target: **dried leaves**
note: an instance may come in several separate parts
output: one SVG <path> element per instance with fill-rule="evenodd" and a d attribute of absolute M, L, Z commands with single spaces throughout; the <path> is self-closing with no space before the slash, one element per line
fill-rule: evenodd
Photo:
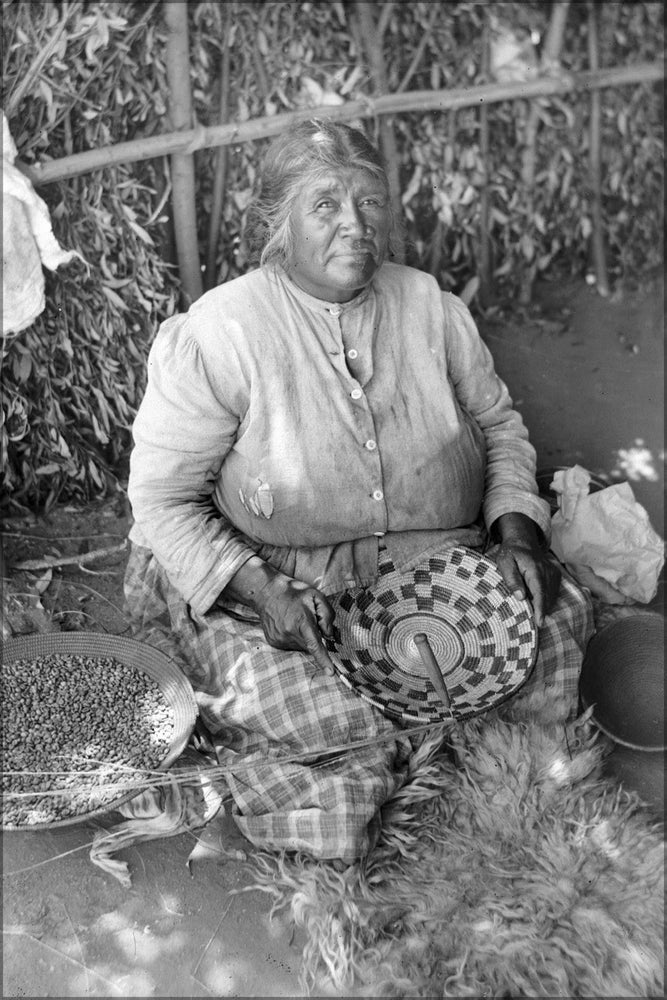
<path fill-rule="evenodd" d="M 164 256 L 166 214 L 162 195 L 168 183 L 163 162 L 107 169 L 40 190 L 50 209 L 55 234 L 64 247 L 79 250 L 91 269 L 73 263 L 46 277 L 46 309 L 29 329 L 3 346 L 3 445 L 6 502 L 49 508 L 58 498 L 99 496 L 115 486 L 130 448 L 130 426 L 142 392 L 147 351 L 159 321 L 175 309 L 177 278 Z M 165 107 L 160 42 L 153 5 L 115 3 L 26 5 L 10 2 L 3 10 L 7 35 L 4 67 L 11 127 L 22 160 L 62 156 L 103 143 L 121 141 L 138 132 L 160 130 Z M 28 62 L 32 85 L 24 88 L 21 70 Z M 47 57 L 29 62 L 33 52 L 47 50 Z M 55 30 L 58 44 L 48 41 Z"/>

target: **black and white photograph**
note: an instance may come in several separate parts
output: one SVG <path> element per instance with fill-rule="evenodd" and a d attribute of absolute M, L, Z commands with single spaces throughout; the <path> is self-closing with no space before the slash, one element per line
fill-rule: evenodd
<path fill-rule="evenodd" d="M 203 997 L 656 998 L 664 995 L 664 711 L 664 4 L 647 0 L 2 0 L 3 223 L 1 409 L 3 997 Z"/>

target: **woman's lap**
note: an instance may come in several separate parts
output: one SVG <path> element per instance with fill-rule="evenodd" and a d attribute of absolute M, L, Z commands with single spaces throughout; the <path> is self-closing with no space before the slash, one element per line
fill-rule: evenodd
<path fill-rule="evenodd" d="M 379 808 L 404 783 L 410 744 L 403 730 L 335 678 L 314 669 L 311 657 L 299 652 L 276 650 L 265 642 L 259 623 L 238 621 L 219 608 L 200 618 L 193 616 L 148 551 L 133 546 L 126 576 L 126 601 L 137 637 L 160 647 L 180 661 L 195 690 L 201 717 L 210 734 L 221 762 L 235 765 L 226 780 L 235 802 L 235 820 L 243 832 L 255 845 L 273 849 L 304 850 L 318 857 L 351 860 L 368 852 L 377 837 Z M 576 711 L 576 691 L 583 652 L 593 627 L 589 599 L 573 584 L 565 580 L 557 608 L 540 631 L 538 660 L 526 687 L 548 685 L 556 696 L 568 696 L 571 712 Z M 323 761 L 332 748 L 375 737 L 376 745 Z"/>
<path fill-rule="evenodd" d="M 240 622 L 219 609 L 197 619 L 170 586 L 149 552 L 133 549 L 126 576 L 126 601 L 138 636 L 178 658 L 195 691 L 201 716 L 221 762 L 234 766 L 225 779 L 233 798 L 235 820 L 245 835 L 259 847 L 307 851 L 319 857 L 352 860 L 368 852 L 378 836 L 378 810 L 402 783 L 411 745 L 392 722 L 334 678 L 314 669 L 311 658 L 299 652 L 277 650 L 267 645 L 259 624 Z M 377 745 L 317 764 L 335 748 L 375 737 Z"/>

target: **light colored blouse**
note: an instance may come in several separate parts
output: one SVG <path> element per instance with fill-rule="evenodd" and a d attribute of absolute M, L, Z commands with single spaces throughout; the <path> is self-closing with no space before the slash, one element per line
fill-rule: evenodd
<path fill-rule="evenodd" d="M 256 552 L 284 571 L 328 592 L 372 582 L 377 570 L 378 539 L 383 536 L 399 569 L 448 543 L 481 544 L 485 530 L 503 513 L 515 511 L 530 516 L 548 538 L 549 507 L 536 493 L 534 449 L 466 306 L 452 293 L 443 293 L 429 274 L 386 262 L 368 287 L 350 302 L 336 305 L 302 292 L 280 269 L 261 268 L 204 294 L 187 312 L 162 323 L 149 356 L 147 389 L 135 421 L 129 490 L 135 520 L 130 539 L 151 549 L 194 612 L 205 613 L 243 563 Z"/>

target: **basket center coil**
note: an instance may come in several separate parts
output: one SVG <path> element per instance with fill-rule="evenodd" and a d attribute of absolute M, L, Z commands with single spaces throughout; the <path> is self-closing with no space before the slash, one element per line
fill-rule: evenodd
<path fill-rule="evenodd" d="M 414 639 L 415 634 L 424 633 L 428 640 L 441 672 L 445 676 L 460 664 L 465 654 L 463 642 L 455 629 L 446 622 L 430 616 L 416 614 L 406 616 L 396 621 L 388 632 L 385 655 L 392 660 L 397 668 L 409 676 L 424 677 L 428 676 L 420 653 Z"/>

